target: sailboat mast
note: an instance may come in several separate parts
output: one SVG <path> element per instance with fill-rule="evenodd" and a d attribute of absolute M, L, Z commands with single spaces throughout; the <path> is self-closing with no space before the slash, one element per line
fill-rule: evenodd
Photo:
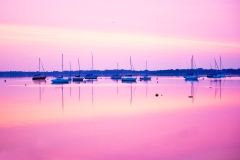
<path fill-rule="evenodd" d="M 217 64 L 216 59 L 214 57 L 215 63 L 216 71 L 218 69 L 219 71 L 219 68 Z"/>
<path fill-rule="evenodd" d="M 131 59 L 131 55 L 130 58 L 130 68 L 132 72 L 132 66 Z"/>
<path fill-rule="evenodd" d="M 40 57 L 39 59 L 39 73 L 40 71 Z"/>
<path fill-rule="evenodd" d="M 221 56 L 220 57 L 220 71 L 222 68 Z"/>
<path fill-rule="evenodd" d="M 79 72 L 79 77 L 80 75 L 80 67 L 79 58 L 78 60 Z"/>
<path fill-rule="evenodd" d="M 70 67 L 70 78 L 71 76 L 71 63 L 69 61 Z"/>
<path fill-rule="evenodd" d="M 193 69 L 193 57 L 192 55 L 191 64 L 191 69 Z"/>
<path fill-rule="evenodd" d="M 63 72 L 63 53 L 62 55 L 62 74 Z"/>
<path fill-rule="evenodd" d="M 93 55 L 91 51 L 92 57 L 92 72 L 93 70 Z"/>
<path fill-rule="evenodd" d="M 146 62 L 146 71 L 147 69 L 147 60 Z"/>

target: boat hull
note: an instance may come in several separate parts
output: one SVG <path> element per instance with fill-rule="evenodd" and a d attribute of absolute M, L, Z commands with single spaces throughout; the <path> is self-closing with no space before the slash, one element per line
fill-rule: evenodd
<path fill-rule="evenodd" d="M 76 82 L 82 81 L 85 79 L 82 77 L 75 77 L 74 76 L 73 81 L 78 81 Z"/>
<path fill-rule="evenodd" d="M 140 80 L 146 81 L 151 80 L 151 77 L 140 77 Z"/>
<path fill-rule="evenodd" d="M 99 77 L 95 75 L 89 75 L 91 76 L 86 76 L 83 78 L 88 79 L 97 79 Z"/>
<path fill-rule="evenodd" d="M 37 77 L 33 77 L 32 80 L 45 80 L 46 78 L 46 76 L 35 76 Z"/>
<path fill-rule="evenodd" d="M 191 76 L 184 76 L 185 80 L 198 80 L 198 76 L 193 76 L 195 75 Z"/>
<path fill-rule="evenodd" d="M 226 76 L 222 74 L 215 74 L 211 75 L 207 75 L 208 78 L 225 78 Z"/>
<path fill-rule="evenodd" d="M 65 84 L 69 83 L 68 79 L 60 78 L 56 78 L 58 79 L 51 80 L 53 84 Z"/>
<path fill-rule="evenodd" d="M 121 78 L 122 82 L 136 82 L 136 79 L 138 78 L 128 77 L 123 77 Z"/>
<path fill-rule="evenodd" d="M 116 79 L 114 80 L 118 79 L 121 79 L 122 77 L 123 76 L 114 75 L 110 77 L 112 78 L 110 79 Z"/>

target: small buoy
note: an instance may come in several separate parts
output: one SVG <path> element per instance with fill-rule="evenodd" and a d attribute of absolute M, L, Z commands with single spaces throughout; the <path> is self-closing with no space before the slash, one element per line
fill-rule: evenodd
<path fill-rule="evenodd" d="M 6 80 L 3 81 L 6 82 Z"/>
<path fill-rule="evenodd" d="M 26 87 L 26 84 L 25 85 Z"/>
<path fill-rule="evenodd" d="M 156 97 L 158 97 L 158 94 L 155 94 Z"/>
<path fill-rule="evenodd" d="M 158 81 L 157 82 L 158 84 Z"/>
<path fill-rule="evenodd" d="M 204 78 L 203 79 L 204 81 Z"/>
<path fill-rule="evenodd" d="M 209 88 L 211 88 L 210 86 Z"/>
<path fill-rule="evenodd" d="M 162 97 L 162 94 L 161 95 Z"/>

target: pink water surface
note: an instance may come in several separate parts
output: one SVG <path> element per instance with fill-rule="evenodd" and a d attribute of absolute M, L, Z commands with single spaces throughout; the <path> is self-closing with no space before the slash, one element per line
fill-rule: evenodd
<path fill-rule="evenodd" d="M 65 85 L 52 85 L 49 79 L 44 82 L 34 82 L 29 78 L 6 78 L 6 83 L 2 77 L 0 83 L 1 90 L 0 95 L 0 159 L 123 159 L 217 159 L 240 159 L 240 153 L 240 115 L 240 78 L 227 78 L 220 80 L 201 79 L 197 82 L 186 82 L 179 77 L 153 77 L 151 81 L 146 82 L 140 81 L 132 84 L 113 81 L 106 77 L 102 77 L 96 81 L 77 84 L 73 83 Z M 154 95 L 158 93 L 158 98 Z M 193 98 L 189 98 L 192 94 Z"/>

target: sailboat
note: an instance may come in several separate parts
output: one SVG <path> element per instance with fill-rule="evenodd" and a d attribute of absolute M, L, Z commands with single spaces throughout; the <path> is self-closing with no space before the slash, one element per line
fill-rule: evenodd
<path fill-rule="evenodd" d="M 68 81 L 71 81 L 72 80 L 71 73 L 71 63 L 69 61 L 70 67 L 70 76 L 68 77 Z"/>
<path fill-rule="evenodd" d="M 46 78 L 45 72 L 43 66 L 43 64 L 42 67 L 44 72 L 44 76 L 42 76 L 39 74 L 34 75 L 32 78 L 32 80 L 45 80 Z M 39 73 L 40 71 L 40 62 L 42 64 L 40 59 L 39 57 Z"/>
<path fill-rule="evenodd" d="M 80 66 L 79 59 L 78 59 L 79 73 L 77 76 L 73 77 L 73 81 L 79 81 L 77 82 L 82 81 L 83 81 L 84 78 L 82 77 L 80 77 Z"/>
<path fill-rule="evenodd" d="M 145 76 L 141 77 L 140 76 L 140 80 L 142 80 L 146 81 L 151 80 L 151 76 L 150 78 L 147 74 Z M 147 60 L 146 62 L 146 72 L 147 70 Z"/>
<path fill-rule="evenodd" d="M 91 73 L 92 74 L 88 74 L 83 78 L 88 79 L 97 79 L 98 76 Z M 93 53 L 92 55 L 92 73 L 93 71 Z"/>
<path fill-rule="evenodd" d="M 216 73 L 212 73 L 207 75 L 208 78 L 225 78 L 225 74 L 222 73 L 222 70 L 223 66 L 221 60 L 221 56 L 220 59 L 220 69 L 217 64 L 216 59 L 214 59 L 215 63 L 215 65 Z"/>
<path fill-rule="evenodd" d="M 112 75 L 111 78 L 112 79 L 113 79 L 117 80 L 122 78 L 123 77 L 118 74 L 114 74 L 116 75 Z M 117 72 L 118 70 L 118 62 L 117 64 Z"/>
<path fill-rule="evenodd" d="M 64 79 L 63 76 L 58 76 L 60 77 L 55 78 L 57 79 L 51 80 L 53 84 L 63 84 L 68 83 L 68 79 Z M 62 55 L 62 73 L 63 71 L 63 53 Z"/>
<path fill-rule="evenodd" d="M 195 61 L 194 60 L 192 55 L 191 62 L 191 72 L 186 74 L 187 75 L 184 75 L 185 80 L 198 80 L 198 75 L 197 74 L 193 72 L 194 68 L 194 65 L 196 67 Z"/>
<path fill-rule="evenodd" d="M 136 79 L 138 78 L 132 77 L 132 75 L 127 75 L 121 78 L 122 82 L 136 82 Z M 131 55 L 130 58 L 130 64 L 131 70 L 132 72 L 133 64 L 132 66 Z"/>

